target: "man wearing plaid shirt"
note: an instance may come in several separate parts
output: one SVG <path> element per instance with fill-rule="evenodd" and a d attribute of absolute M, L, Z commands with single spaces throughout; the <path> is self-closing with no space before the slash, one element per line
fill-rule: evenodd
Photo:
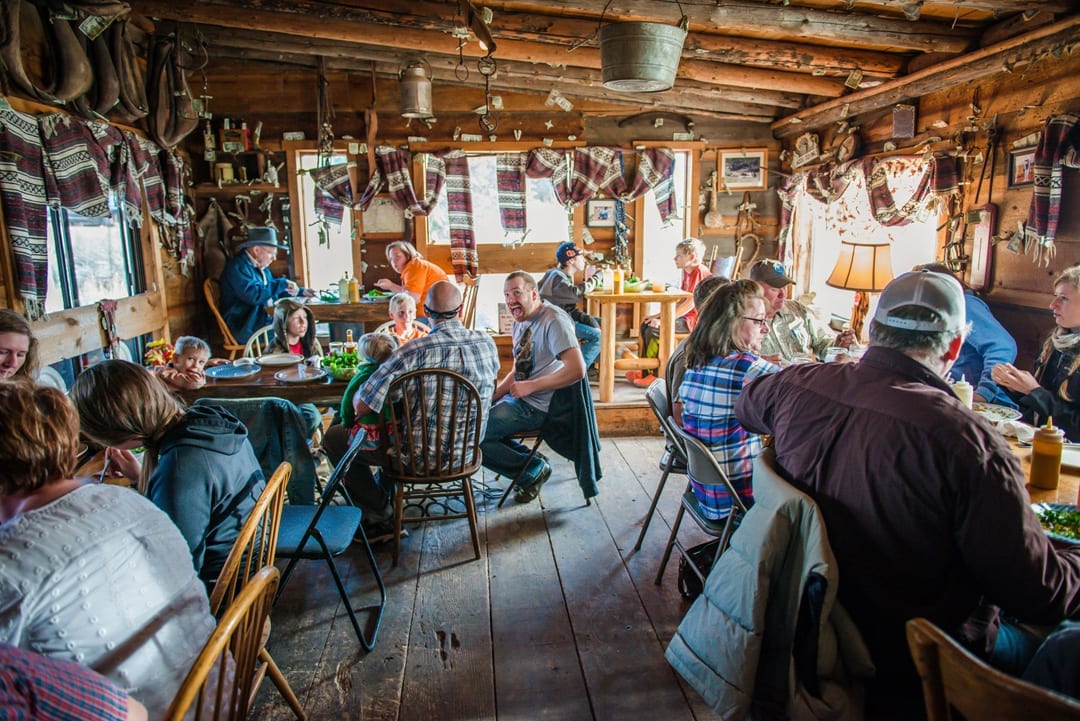
<path fill-rule="evenodd" d="M 401 347 L 373 373 L 354 395 L 353 404 L 357 416 L 382 411 L 390 385 L 399 377 L 414 370 L 436 368 L 454 371 L 466 377 L 479 391 L 483 412 L 481 430 L 483 435 L 499 369 L 498 352 L 494 342 L 486 332 L 465 329 L 459 317 L 462 301 L 461 293 L 456 286 L 448 281 L 439 281 L 430 288 L 425 301 L 425 315 L 433 321 L 434 327 L 428 336 L 416 339 Z M 350 474 L 345 484 L 354 502 L 372 495 L 357 488 L 356 483 L 376 483 L 364 462 L 352 466 L 359 472 Z M 360 461 L 381 466 L 381 459 L 372 457 L 368 452 L 361 452 Z M 371 509 L 377 512 L 385 509 Z"/>

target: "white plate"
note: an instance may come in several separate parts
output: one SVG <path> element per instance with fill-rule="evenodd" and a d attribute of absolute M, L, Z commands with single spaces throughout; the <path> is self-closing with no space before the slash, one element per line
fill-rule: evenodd
<path fill-rule="evenodd" d="M 323 369 L 319 368 L 312 368 L 304 367 L 302 376 L 299 367 L 295 367 L 277 372 L 274 377 L 278 380 L 287 383 L 303 383 L 321 380 L 327 376 L 327 372 Z"/>
<path fill-rule="evenodd" d="M 285 353 L 277 353 L 260 356 L 256 359 L 259 364 L 270 366 L 280 366 L 293 365 L 303 361 L 303 357 L 297 354 Z"/>
<path fill-rule="evenodd" d="M 207 377 L 218 379 L 234 379 L 245 378 L 257 374 L 262 368 L 258 365 L 253 363 L 237 364 L 224 364 L 206 368 L 204 372 Z"/>
<path fill-rule="evenodd" d="M 981 403 L 976 402 L 972 404 L 972 410 L 993 423 L 1015 420 L 1021 418 L 1022 414 L 1019 410 L 997 404 Z"/>

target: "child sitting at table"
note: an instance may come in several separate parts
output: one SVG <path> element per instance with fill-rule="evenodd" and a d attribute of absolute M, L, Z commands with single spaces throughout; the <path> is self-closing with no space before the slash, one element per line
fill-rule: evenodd
<path fill-rule="evenodd" d="M 416 322 L 416 301 L 409 292 L 401 292 L 392 296 L 389 302 L 389 314 L 394 323 L 394 327 L 390 332 L 403 344 L 415 339 L 428 335 L 428 329 L 421 324 Z"/>
<path fill-rule="evenodd" d="M 304 303 L 293 298 L 282 298 L 275 302 L 273 325 L 274 338 L 266 348 L 266 353 L 291 353 L 306 358 L 323 356 L 323 349 L 316 336 L 316 325 L 313 313 Z"/>
<path fill-rule="evenodd" d="M 678 242 L 673 262 L 681 272 L 680 289 L 691 294 L 700 281 L 712 274 L 703 262 L 705 257 L 705 247 L 703 241 L 690 237 Z M 645 358 L 656 358 L 659 354 L 659 338 L 660 316 L 656 314 L 643 318 L 639 329 Z M 691 295 L 677 303 L 675 310 L 676 317 L 675 332 L 682 334 L 692 332 L 697 322 L 697 313 Z M 641 371 L 631 370 L 626 373 L 627 379 L 642 387 L 648 387 L 653 379 L 651 370 Z"/>
<path fill-rule="evenodd" d="M 372 375 L 379 365 L 386 361 L 402 343 L 397 335 L 384 333 L 368 333 L 360 337 L 357 346 L 357 352 L 359 363 L 356 375 L 351 379 L 343 394 L 339 414 L 343 428 L 347 430 L 350 445 L 357 431 L 363 429 L 368 433 L 360 448 L 366 450 L 376 450 L 385 438 L 383 428 L 386 418 L 385 413 L 389 406 L 381 413 L 371 413 L 356 417 L 353 405 L 353 397 L 366 380 Z"/>
<path fill-rule="evenodd" d="M 206 384 L 205 368 L 230 362 L 225 358 L 211 358 L 210 346 L 203 340 L 193 336 L 181 336 L 175 343 L 172 360 L 164 366 L 155 366 L 150 369 L 170 390 L 194 390 L 202 387 Z"/>

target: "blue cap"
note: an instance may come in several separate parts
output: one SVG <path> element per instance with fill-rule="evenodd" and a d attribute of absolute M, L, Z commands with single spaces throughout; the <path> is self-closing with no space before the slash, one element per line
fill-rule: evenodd
<path fill-rule="evenodd" d="M 556 252 L 556 259 L 559 264 L 564 264 L 576 257 L 584 254 L 584 250 L 576 246 L 573 241 L 566 241 L 559 245 Z"/>

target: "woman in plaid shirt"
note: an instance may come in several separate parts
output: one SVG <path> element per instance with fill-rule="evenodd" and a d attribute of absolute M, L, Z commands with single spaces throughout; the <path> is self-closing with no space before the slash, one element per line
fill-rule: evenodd
<path fill-rule="evenodd" d="M 698 438 L 710 448 L 734 488 L 748 506 L 754 501 L 751 483 L 753 461 L 761 450 L 761 437 L 747 432 L 734 416 L 734 403 L 745 385 L 759 376 L 778 371 L 779 367 L 759 357 L 762 340 L 768 331 L 765 302 L 760 285 L 752 280 L 739 280 L 715 291 L 699 310 L 698 324 L 687 339 L 686 354 L 686 370 L 679 392 L 682 403 L 675 406 L 676 418 L 690 434 Z M 724 486 L 703 485 L 691 476 L 692 487 L 707 518 L 718 519 L 726 516 L 732 503 Z"/>

